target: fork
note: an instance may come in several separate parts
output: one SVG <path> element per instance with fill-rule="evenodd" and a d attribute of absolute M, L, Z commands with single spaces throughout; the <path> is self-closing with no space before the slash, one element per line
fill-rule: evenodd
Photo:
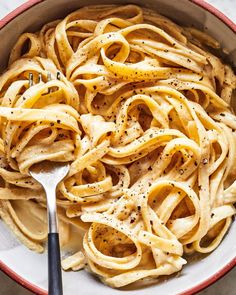
<path fill-rule="evenodd" d="M 35 164 L 31 167 L 29 172 L 31 176 L 41 184 L 45 190 L 47 202 L 48 228 L 48 289 L 49 295 L 62 295 L 63 293 L 62 281 L 61 270 L 61 262 L 59 240 L 58 228 L 58 224 L 56 210 L 56 190 L 57 186 L 64 178 L 67 174 L 69 170 L 69 163 L 61 163 L 55 162 L 43 161 L 43 162 Z"/>
<path fill-rule="evenodd" d="M 46 195 L 47 203 L 48 227 L 48 287 L 49 295 L 62 295 L 63 293 L 62 281 L 61 268 L 61 262 L 59 241 L 58 226 L 57 216 L 56 209 L 56 188 L 59 183 L 67 174 L 69 170 L 69 163 L 61 163 L 55 162 L 43 161 L 32 166 L 29 172 L 33 178 L 39 182 L 43 187 L 45 191 Z M 34 86 L 34 77 L 32 72 L 30 71 L 28 80 L 29 82 L 29 88 Z M 50 71 L 47 74 L 47 81 L 50 81 L 52 78 Z M 58 71 L 56 75 L 56 79 L 60 81 L 61 73 Z M 38 74 L 38 83 L 42 82 L 42 74 Z M 47 94 L 51 92 L 49 88 Z"/>
<path fill-rule="evenodd" d="M 33 77 L 34 77 L 32 72 L 30 72 L 28 78 L 29 83 L 28 84 L 29 88 L 33 86 L 34 84 L 34 82 Z M 47 81 L 48 81 L 52 80 L 52 76 L 50 72 L 47 72 Z M 42 82 L 43 81 L 42 76 L 42 75 L 40 72 L 38 75 L 38 83 Z M 56 74 L 56 79 L 59 80 L 61 79 L 61 74 L 58 70 Z M 48 93 L 47 94 L 51 92 L 51 89 L 48 89 Z"/>

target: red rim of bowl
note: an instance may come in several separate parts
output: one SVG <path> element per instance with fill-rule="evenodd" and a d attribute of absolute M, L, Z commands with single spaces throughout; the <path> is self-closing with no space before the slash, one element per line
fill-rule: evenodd
<path fill-rule="evenodd" d="M 182 292 L 177 295 L 189 295 L 194 294 L 199 291 L 209 286 L 215 282 L 228 272 L 234 267 L 236 266 L 236 257 L 225 266 L 209 278 L 208 278 L 197 285 Z M 42 289 L 34 284 L 31 283 L 23 278 L 11 269 L 5 264 L 0 260 L 0 269 L 15 281 L 24 287 L 35 293 L 39 295 L 48 295 L 47 291 Z M 236 34 L 236 24 L 221 12 L 211 5 L 206 2 L 202 0 L 188 0 L 214 15 L 224 23 Z M 0 21 L 0 30 L 11 21 L 16 17 L 25 11 L 37 4 L 46 0 L 29 0 L 11 12 L 2 19 Z"/>

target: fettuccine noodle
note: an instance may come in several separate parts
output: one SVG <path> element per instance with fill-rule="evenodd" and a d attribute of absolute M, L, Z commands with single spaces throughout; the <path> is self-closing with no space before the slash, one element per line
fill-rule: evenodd
<path fill-rule="evenodd" d="M 219 43 L 204 33 L 192 28 L 183 28 L 155 12 L 132 5 L 123 6 L 103 5 L 82 8 L 70 14 L 62 20 L 57 20 L 45 25 L 39 32 L 22 34 L 11 51 L 8 68 L 0 77 L 1 116 L 0 161 L 1 186 L 0 191 L 0 216 L 23 244 L 33 251 L 43 252 L 47 236 L 46 203 L 44 192 L 40 186 L 29 174 L 29 169 L 33 164 L 46 160 L 72 163 L 68 176 L 58 187 L 57 196 L 61 246 L 68 250 L 62 264 L 64 269 L 78 270 L 85 268 L 99 276 L 104 283 L 117 288 L 139 281 L 146 284 L 148 280 L 180 271 L 186 262 L 186 254 L 211 252 L 219 245 L 230 226 L 235 213 L 236 191 L 236 118 L 230 106 L 236 83 L 236 78 L 231 68 L 210 52 L 210 47 L 219 48 Z"/>

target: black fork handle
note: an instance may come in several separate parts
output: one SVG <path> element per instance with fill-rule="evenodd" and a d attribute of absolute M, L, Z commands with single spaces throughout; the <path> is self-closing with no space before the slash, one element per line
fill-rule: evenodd
<path fill-rule="evenodd" d="M 49 233 L 48 236 L 48 281 L 49 279 L 48 286 L 48 294 L 51 295 L 63 295 L 62 283 L 61 264 L 60 250 L 59 241 L 59 237 L 58 233 Z"/>

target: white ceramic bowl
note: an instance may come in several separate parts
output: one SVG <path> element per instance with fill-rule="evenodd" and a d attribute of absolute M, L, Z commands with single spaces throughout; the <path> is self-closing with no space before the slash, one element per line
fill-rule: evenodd
<path fill-rule="evenodd" d="M 160 282 L 145 289 L 123 291 L 119 290 L 114 290 L 104 285 L 97 279 L 83 271 L 77 272 L 63 272 L 64 290 L 64 295 L 92 295 L 96 293 L 106 295 L 110 294 L 119 295 L 123 294 L 128 295 L 136 295 L 145 293 L 145 295 L 159 294 L 163 295 L 192 294 L 207 286 L 215 281 L 236 265 L 236 245 L 235 241 L 236 231 L 236 223 L 235 221 L 220 246 L 212 253 L 206 257 L 185 266 L 180 275 L 171 277 L 166 281 Z M 63 16 L 77 8 L 91 4 L 121 3 L 122 4 L 129 3 L 130 0 L 32 0 L 22 5 L 0 21 L 0 69 L 4 69 L 11 48 L 19 35 L 26 31 L 34 31 L 38 29 L 45 23 Z M 229 52 L 228 60 L 236 66 L 236 26 L 227 17 L 205 2 L 201 0 L 132 0 L 131 2 L 143 6 L 147 6 L 158 11 L 166 16 L 179 23 L 185 25 L 193 25 L 198 28 L 207 32 L 220 41 L 221 45 Z M 46 254 L 38 254 L 29 250 L 18 242 L 0 220 L 0 268 L 16 281 L 37 294 L 47 294 L 47 259 Z"/>

